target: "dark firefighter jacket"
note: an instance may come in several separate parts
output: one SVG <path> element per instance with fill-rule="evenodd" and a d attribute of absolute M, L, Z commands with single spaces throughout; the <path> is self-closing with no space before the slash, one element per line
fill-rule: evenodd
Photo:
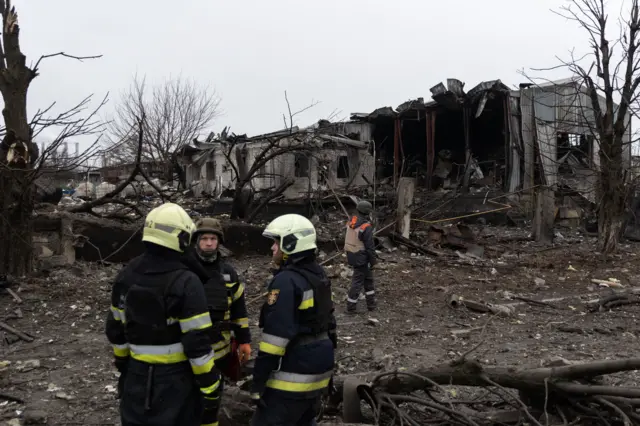
<path fill-rule="evenodd" d="M 153 245 L 148 245 L 148 251 L 130 262 L 117 276 L 112 290 L 111 305 L 106 324 L 106 334 L 113 348 L 117 368 L 124 374 L 129 358 L 152 365 L 165 364 L 189 363 L 197 383 L 203 395 L 215 400 L 219 386 L 219 372 L 214 367 L 213 352 L 211 347 L 210 330 L 212 326 L 201 281 L 180 260 L 179 254 Z"/>
<path fill-rule="evenodd" d="M 330 336 L 335 334 L 336 325 L 331 290 L 331 284 L 322 267 L 317 263 L 313 254 L 302 257 L 288 259 L 275 273 L 274 277 L 268 286 L 268 294 L 260 315 L 260 324 L 262 335 L 257 358 L 254 366 L 252 395 L 262 395 L 266 388 L 285 393 L 288 397 L 301 398 L 315 397 L 328 387 L 334 363 L 334 347 Z"/>
<path fill-rule="evenodd" d="M 217 315 L 214 311 L 220 299 L 223 301 L 221 321 L 224 323 L 212 337 L 215 361 L 230 353 L 231 347 L 230 343 L 232 334 L 239 344 L 251 343 L 251 338 L 244 291 L 244 284 L 240 282 L 238 275 L 234 268 L 218 256 L 216 261 L 209 263 L 201 262 L 194 249 L 187 253 L 186 262 L 191 270 L 197 274 L 203 282 L 208 305 L 214 322 Z"/>
<path fill-rule="evenodd" d="M 365 218 L 360 216 L 354 215 L 347 224 L 346 228 L 345 243 L 345 248 L 348 264 L 353 267 L 362 267 L 368 264 L 372 266 L 375 265 L 377 260 L 375 250 L 375 244 L 373 238 L 373 228 L 370 222 Z"/>

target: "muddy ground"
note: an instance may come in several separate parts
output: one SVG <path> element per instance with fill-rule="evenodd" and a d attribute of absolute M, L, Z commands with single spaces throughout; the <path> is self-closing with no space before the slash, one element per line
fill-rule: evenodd
<path fill-rule="evenodd" d="M 341 256 L 327 264 L 336 297 L 340 340 L 338 374 L 412 367 L 448 361 L 457 357 L 478 343 L 487 315 L 449 307 L 447 301 L 452 293 L 470 299 L 514 306 L 515 312 L 510 317 L 495 317 L 486 327 L 482 344 L 473 354 L 487 365 L 518 365 L 537 366 L 556 356 L 575 361 L 637 356 L 640 349 L 640 308 L 636 306 L 621 307 L 610 312 L 586 313 L 585 303 L 612 291 L 590 280 L 616 278 L 626 288 L 639 286 L 639 245 L 622 245 L 619 254 L 606 259 L 596 252 L 594 240 L 571 231 L 562 231 L 563 237 L 553 246 L 540 246 L 526 240 L 527 230 L 485 227 L 476 229 L 478 242 L 486 247 L 483 260 L 459 256 L 452 250 L 442 250 L 445 255 L 438 257 L 422 256 L 401 247 L 380 253 L 383 258 L 376 273 L 379 310 L 369 315 L 361 300 L 360 315 L 345 315 L 344 306 L 350 278 Z M 36 338 L 33 342 L 16 341 L 13 334 L 4 332 L 0 349 L 0 392 L 20 399 L 25 403 L 9 402 L 0 396 L 0 423 L 12 425 L 25 424 L 76 425 L 119 425 L 115 388 L 117 377 L 111 362 L 111 352 L 103 331 L 108 306 L 111 280 L 120 266 L 79 263 L 65 270 L 58 269 L 20 282 L 14 287 L 23 303 L 18 303 L 7 293 L 0 294 L 0 320 Z M 254 337 L 258 337 L 257 316 L 261 292 L 268 277 L 268 256 L 231 259 L 246 282 Z M 640 380 L 637 372 L 616 378 L 616 383 L 637 384 Z M 520 301 L 520 297 L 547 302 L 543 304 Z M 327 260 L 333 253 L 321 253 Z"/>

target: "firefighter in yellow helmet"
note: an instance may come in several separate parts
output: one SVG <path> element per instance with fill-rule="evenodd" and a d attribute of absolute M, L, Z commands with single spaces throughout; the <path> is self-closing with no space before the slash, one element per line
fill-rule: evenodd
<path fill-rule="evenodd" d="M 334 350 L 336 345 L 335 322 L 330 279 L 316 260 L 316 232 L 312 223 L 304 217 L 296 214 L 286 214 L 272 221 L 262 234 L 273 241 L 272 250 L 273 260 L 279 267 L 268 287 L 268 295 L 262 308 L 259 322 L 262 332 L 258 355 L 254 364 L 252 396 L 257 405 L 257 410 L 252 420 L 251 426 L 292 425 L 311 426 L 316 424 L 316 413 L 322 393 L 326 391 L 331 380 L 334 363 Z"/>
<path fill-rule="evenodd" d="M 174 425 L 189 426 L 214 425 L 212 409 L 219 401 L 220 374 L 214 366 L 214 355 L 210 337 L 212 326 L 201 281 L 182 261 L 181 255 L 189 245 L 195 225 L 186 212 L 176 204 L 166 203 L 150 211 L 146 218 L 143 231 L 144 254 L 134 259 L 117 275 L 112 291 L 111 307 L 106 324 L 106 334 L 113 347 L 116 368 L 120 371 L 119 385 L 121 422 L 123 426 L 136 425 Z"/>

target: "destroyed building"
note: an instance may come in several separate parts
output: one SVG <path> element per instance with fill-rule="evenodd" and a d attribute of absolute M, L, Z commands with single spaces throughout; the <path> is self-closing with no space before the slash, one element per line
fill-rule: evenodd
<path fill-rule="evenodd" d="M 420 98 L 405 102 L 396 108 L 382 107 L 370 113 L 353 113 L 349 122 L 333 123 L 322 121 L 306 129 L 295 128 L 252 137 L 232 135 L 212 136 L 203 142 L 195 141 L 181 150 L 180 161 L 185 169 L 187 181 L 198 195 L 204 193 L 218 195 L 233 188 L 237 178 L 237 164 L 245 164 L 244 170 L 250 169 L 256 158 L 275 139 L 282 141 L 282 145 L 306 144 L 304 149 L 292 150 L 272 158 L 252 176 L 250 185 L 256 192 L 276 188 L 287 178 L 295 181 L 284 193 L 285 198 L 298 198 L 316 190 L 371 187 L 375 180 L 382 187 L 395 184 L 401 176 L 416 177 L 417 186 L 429 190 L 456 190 L 460 192 L 494 191 L 504 194 L 516 193 L 526 199 L 537 185 L 553 187 L 557 194 L 577 195 L 581 202 L 594 203 L 597 172 L 599 165 L 599 149 L 593 109 L 586 89 L 579 80 L 570 78 L 543 84 L 521 84 L 518 89 L 510 88 L 499 80 L 484 81 L 465 92 L 465 83 L 452 78 L 431 88 L 431 101 Z M 631 143 L 627 143 L 623 155 L 625 168 L 631 169 Z M 631 142 L 631 127 L 629 123 L 625 139 Z"/>
<path fill-rule="evenodd" d="M 179 159 L 185 170 L 187 184 L 192 187 L 197 197 L 202 193 L 217 195 L 234 188 L 238 173 L 245 173 L 250 170 L 257 158 L 263 154 L 271 158 L 253 174 L 250 184 L 255 191 L 274 189 L 290 178 L 293 182 L 282 195 L 289 199 L 306 196 L 310 192 L 320 190 L 353 188 L 371 184 L 374 178 L 374 165 L 371 140 L 371 124 L 354 122 L 344 123 L 332 123 L 321 121 L 315 125 L 304 129 L 294 128 L 252 137 L 223 134 L 217 138 L 212 135 L 205 142 L 196 141 L 182 148 Z"/>
<path fill-rule="evenodd" d="M 419 185 L 432 189 L 461 187 L 464 191 L 470 186 L 495 188 L 507 193 L 532 189 L 535 185 L 566 186 L 593 202 L 595 180 L 599 159 L 593 110 L 586 89 L 577 79 L 567 79 L 539 85 L 521 84 L 519 90 L 512 90 L 499 80 L 482 82 L 466 92 L 461 81 L 448 78 L 446 86 L 441 83 L 431 88 L 432 100 L 425 102 L 423 98 L 406 102 L 396 108 L 384 107 L 367 114 L 357 113 L 351 116 L 352 122 L 370 123 L 377 155 L 376 176 L 380 179 L 389 178 L 396 182 L 399 176 L 416 177 Z M 623 157 L 627 168 L 631 167 L 631 143 L 625 145 Z M 631 141 L 631 124 L 627 128 L 627 141 Z"/>

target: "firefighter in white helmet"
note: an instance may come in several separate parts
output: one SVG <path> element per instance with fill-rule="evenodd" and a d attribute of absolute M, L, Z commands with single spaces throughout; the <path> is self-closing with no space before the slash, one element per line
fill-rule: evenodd
<path fill-rule="evenodd" d="M 332 376 L 334 363 L 334 350 L 336 345 L 335 322 L 330 280 L 316 260 L 316 232 L 312 223 L 304 217 L 296 214 L 288 214 L 271 221 L 262 234 L 273 241 L 271 249 L 274 263 L 279 267 L 268 286 L 268 294 L 261 311 L 259 324 L 263 331 L 253 373 L 252 396 L 257 404 L 257 410 L 252 421 L 252 426 L 289 425 L 315 425 L 316 412 L 322 393 L 327 390 Z"/>

